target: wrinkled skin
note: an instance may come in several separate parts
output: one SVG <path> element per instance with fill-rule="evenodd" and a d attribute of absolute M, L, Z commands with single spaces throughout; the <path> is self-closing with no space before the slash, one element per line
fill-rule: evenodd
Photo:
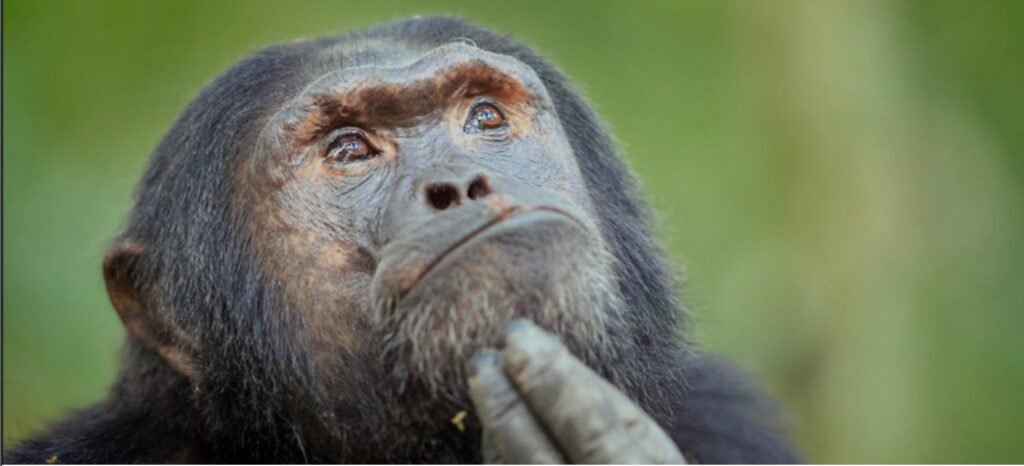
<path fill-rule="evenodd" d="M 623 327 L 610 276 L 612 259 L 593 220 L 593 207 L 571 148 L 544 87 L 531 68 L 514 59 L 456 42 L 425 51 L 394 49 L 368 67 L 357 65 L 319 77 L 275 116 L 261 134 L 257 161 L 246 174 L 256 187 L 271 186 L 270 190 L 245 196 L 265 199 L 266 217 L 275 220 L 265 241 L 288 255 L 272 269 L 282 271 L 284 287 L 308 283 L 304 276 L 329 284 L 325 290 L 294 289 L 296 309 L 317 309 L 317 300 L 326 295 L 339 302 L 364 302 L 369 282 L 370 308 L 347 309 L 349 320 L 369 319 L 370 333 L 343 336 L 346 351 L 378 350 L 397 385 L 424 390 L 439 398 L 458 401 L 465 397 L 465 363 L 476 350 L 496 344 L 502 327 L 513 317 L 527 317 L 554 332 L 575 352 L 598 362 L 607 351 L 608 327 Z M 329 158 L 331 139 L 355 131 L 378 153 L 356 162 Z M 572 457 L 584 461 L 647 458 L 648 444 L 631 442 L 625 432 L 602 434 L 619 440 L 618 456 Z M 473 108 L 482 102 L 498 110 L 504 122 L 485 130 L 472 126 Z M 641 417 L 645 428 L 660 435 L 660 450 L 675 451 L 675 456 L 649 456 L 654 459 L 682 459 L 675 447 L 650 417 Z M 566 397 L 559 401 L 559 411 L 590 417 L 586 398 Z M 330 354 L 339 336 L 327 330 L 317 344 L 323 354 Z M 351 267 L 353 251 L 361 250 L 377 268 Z M 544 391 L 560 392 L 574 370 L 568 369 Z M 636 412 L 640 411 L 603 380 L 601 389 Z M 590 438 L 563 438 L 556 440 L 570 451 Z M 311 255 L 298 271 L 293 256 Z M 509 436 L 499 423 L 492 426 L 499 439 Z M 541 419 L 537 429 L 549 429 Z M 405 105 L 413 98 L 422 104 Z"/>
<path fill-rule="evenodd" d="M 293 291 L 297 309 L 309 310 L 326 294 L 341 302 L 365 301 L 369 290 L 370 307 L 345 310 L 351 320 L 368 319 L 374 335 L 353 335 L 346 346 L 350 351 L 383 342 L 399 376 L 421 379 L 437 389 L 459 369 L 471 350 L 494 340 L 503 324 L 512 317 L 527 314 L 551 327 L 566 328 L 565 321 L 577 321 L 572 337 L 586 346 L 602 329 L 608 292 L 609 256 L 591 219 L 592 206 L 570 148 L 546 91 L 530 68 L 515 60 L 458 43 L 427 50 L 389 50 L 386 60 L 375 60 L 372 67 L 353 66 L 318 78 L 272 119 L 260 137 L 258 164 L 245 175 L 255 179 L 251 186 L 274 186 L 258 195 L 279 227 L 268 229 L 267 243 L 289 254 L 272 268 L 283 271 L 284 287 L 291 287 L 310 275 L 331 288 L 314 292 L 302 288 Z M 380 154 L 361 161 L 340 162 L 324 158 L 332 138 L 358 130 Z M 506 116 L 502 126 L 488 130 L 466 129 L 472 106 L 482 102 L 491 104 Z M 351 251 L 361 251 L 376 268 L 359 268 Z M 311 263 L 294 261 L 294 257 L 305 255 Z M 561 306 L 548 301 L 566 300 Z"/>
<path fill-rule="evenodd" d="M 488 463 L 536 464 L 540 463 L 657 464 L 675 464 L 686 462 L 669 436 L 632 401 L 570 354 L 558 340 L 525 320 L 515 320 L 507 326 L 501 345 L 503 351 L 482 351 L 471 360 L 470 392 L 484 428 L 483 456 Z"/>

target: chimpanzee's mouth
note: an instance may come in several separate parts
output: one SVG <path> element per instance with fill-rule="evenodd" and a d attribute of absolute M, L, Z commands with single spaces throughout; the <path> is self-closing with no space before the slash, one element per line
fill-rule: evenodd
<path fill-rule="evenodd" d="M 513 205 L 504 208 L 492 219 L 474 229 L 446 248 L 427 264 L 415 278 L 409 282 L 407 287 L 401 290 L 397 298 L 399 302 L 414 289 L 440 264 L 446 259 L 454 255 L 468 245 L 499 231 L 513 219 L 518 223 L 510 228 L 521 229 L 535 223 L 555 219 L 559 222 L 566 222 L 574 224 L 581 229 L 586 230 L 586 226 L 570 213 L 558 208 L 544 205 L 526 206 Z"/>

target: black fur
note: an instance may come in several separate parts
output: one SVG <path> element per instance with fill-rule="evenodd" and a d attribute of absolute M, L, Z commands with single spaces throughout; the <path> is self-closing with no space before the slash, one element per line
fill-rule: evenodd
<path fill-rule="evenodd" d="M 325 394 L 316 390 L 318 375 L 305 341 L 280 330 L 294 323 L 281 321 L 290 313 L 276 312 L 275 286 L 257 263 L 252 239 L 246 236 L 247 208 L 227 203 L 234 189 L 232 171 L 275 105 L 300 87 L 308 76 L 296 76 L 296 69 L 308 69 L 317 52 L 340 42 L 381 36 L 430 45 L 468 39 L 480 48 L 515 57 L 533 67 L 545 83 L 569 137 L 595 205 L 599 206 L 601 230 L 619 261 L 615 272 L 630 317 L 641 331 L 620 338 L 635 338 L 655 367 L 674 367 L 627 391 L 664 426 L 690 460 L 701 462 L 794 462 L 800 458 L 774 430 L 774 413 L 763 410 L 756 394 L 730 368 L 702 354 L 679 336 L 686 317 L 674 294 L 675 283 L 650 232 L 648 215 L 630 176 L 600 120 L 556 69 L 519 43 L 455 19 L 433 18 L 404 21 L 342 37 L 270 47 L 243 61 L 210 84 L 186 110 L 156 150 L 136 193 L 136 204 L 122 236 L 155 246 L 135 268 L 135 283 L 154 284 L 165 305 L 158 310 L 204 345 L 195 365 L 204 368 L 198 382 L 192 384 L 131 338 L 125 346 L 124 369 L 106 401 L 78 413 L 6 453 L 4 461 L 38 463 L 57 455 L 59 463 L 188 462 L 403 462 L 480 461 L 479 442 L 456 439 L 445 433 L 402 430 L 376 421 L 370 387 L 355 379 L 349 383 L 353 417 L 332 421 L 348 427 L 336 432 L 321 417 Z M 337 438 L 343 457 L 326 455 L 316 449 L 317 438 Z M 322 63 L 323 68 L 337 67 L 340 63 Z M 352 365 L 368 364 L 352 357 Z"/>

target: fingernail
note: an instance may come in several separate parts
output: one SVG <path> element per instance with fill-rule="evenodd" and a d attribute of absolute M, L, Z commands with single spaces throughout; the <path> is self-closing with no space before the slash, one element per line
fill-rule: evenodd
<path fill-rule="evenodd" d="M 499 339 L 499 348 L 504 348 L 509 340 L 518 334 L 522 334 L 531 330 L 534 325 L 528 319 L 522 318 L 517 318 L 506 324 Z"/>
<path fill-rule="evenodd" d="M 506 326 L 504 345 L 501 348 L 504 367 L 510 373 L 527 371 L 528 366 L 540 364 L 542 366 L 549 364 L 562 352 L 567 350 L 558 338 L 530 322 L 526 321 L 517 321 Z"/>
<path fill-rule="evenodd" d="M 467 365 L 467 371 L 470 377 L 476 376 L 478 374 L 487 370 L 493 369 L 501 366 L 502 362 L 502 357 L 500 353 L 492 349 L 485 349 L 476 353 L 469 361 Z"/>

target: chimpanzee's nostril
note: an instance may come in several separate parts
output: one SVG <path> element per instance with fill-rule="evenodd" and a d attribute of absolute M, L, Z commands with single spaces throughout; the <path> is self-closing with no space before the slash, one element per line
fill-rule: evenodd
<path fill-rule="evenodd" d="M 426 200 L 432 207 L 438 210 L 444 210 L 456 206 L 460 203 L 460 195 L 458 189 L 453 185 L 446 183 L 435 183 L 426 187 Z"/>
<path fill-rule="evenodd" d="M 472 200 L 475 200 L 486 196 L 492 193 L 493 191 L 484 175 L 477 175 L 470 184 L 467 190 L 467 197 Z"/>

